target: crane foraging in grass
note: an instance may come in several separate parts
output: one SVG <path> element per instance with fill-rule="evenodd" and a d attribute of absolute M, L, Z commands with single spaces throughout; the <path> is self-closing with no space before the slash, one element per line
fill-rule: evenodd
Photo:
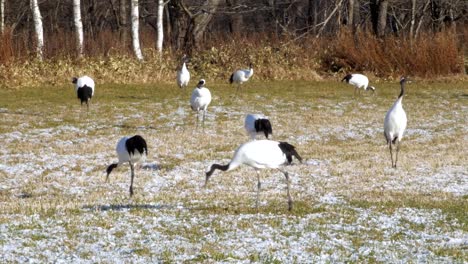
<path fill-rule="evenodd" d="M 236 92 L 238 92 L 239 91 L 242 84 L 247 81 L 251 78 L 254 72 L 252 63 L 249 64 L 249 69 L 243 69 L 235 71 L 230 77 L 229 81 L 232 85 L 232 83 L 236 83 L 238 85 L 237 88 Z"/>
<path fill-rule="evenodd" d="M 285 164 L 291 164 L 293 156 L 302 163 L 302 159 L 295 149 L 295 147 L 286 142 L 281 142 L 269 140 L 260 140 L 256 141 L 250 141 L 240 146 L 235 152 L 233 157 L 229 163 L 225 165 L 215 164 L 211 165 L 210 170 L 206 172 L 205 187 L 215 170 L 228 171 L 232 170 L 243 164 L 251 167 L 255 169 L 257 173 L 257 187 L 256 208 L 258 212 L 258 206 L 261 184 L 259 171 L 260 169 L 271 168 L 277 169 L 285 175 L 287 186 L 288 210 L 292 210 L 293 202 L 291 198 L 289 188 L 290 190 L 289 173 L 279 167 Z"/>
<path fill-rule="evenodd" d="M 183 88 L 187 87 L 190 80 L 190 73 L 187 68 L 186 63 L 188 62 L 188 58 L 186 54 L 184 54 L 182 58 L 182 64 L 179 68 L 177 72 L 177 86 L 178 84 L 179 88 Z"/>
<path fill-rule="evenodd" d="M 85 102 L 87 106 L 87 110 L 89 110 L 89 100 L 93 97 L 94 93 L 95 84 L 93 79 L 88 76 L 84 75 L 86 76 L 78 77 L 80 78 L 74 77 L 72 78 L 72 82 L 75 86 L 75 90 L 77 94 L 78 100 L 79 98 L 81 102 L 81 106 Z"/>
<path fill-rule="evenodd" d="M 113 169 L 126 162 L 128 162 L 130 166 L 131 172 L 130 194 L 130 198 L 133 194 L 134 168 L 135 164 L 146 158 L 147 154 L 147 145 L 145 139 L 139 135 L 136 135 L 132 137 L 124 137 L 119 140 L 116 147 L 116 151 L 118 155 L 118 162 L 112 164 L 108 166 L 107 171 L 106 182 L 108 182 L 110 173 L 114 170 Z"/>
<path fill-rule="evenodd" d="M 402 105 L 402 101 L 405 91 L 405 86 L 406 80 L 403 76 L 400 81 L 401 90 L 399 96 L 395 102 L 386 114 L 384 121 L 384 135 L 386 139 L 390 152 L 392 165 L 393 169 L 397 167 L 398 153 L 399 153 L 401 141 L 407 125 L 407 117 Z M 396 145 L 396 149 L 395 162 L 393 159 L 393 152 L 392 145 Z"/>
<path fill-rule="evenodd" d="M 369 86 L 369 78 L 362 74 L 347 74 L 342 80 L 342 81 L 346 81 L 349 84 L 353 85 L 355 87 L 355 91 L 354 93 L 355 95 L 358 89 L 360 94 L 360 89 L 366 90 L 364 91 L 370 90 L 374 93 L 373 94 L 375 93 L 375 87 L 371 86 Z"/>
<path fill-rule="evenodd" d="M 190 101 L 191 106 L 192 110 L 197 112 L 197 123 L 198 125 L 199 116 L 199 112 L 203 110 L 202 124 L 204 124 L 205 117 L 208 105 L 211 103 L 211 99 L 212 99 L 210 91 L 205 86 L 204 88 L 205 83 L 206 83 L 204 79 L 201 79 L 194 90 L 193 90 Z"/>
<path fill-rule="evenodd" d="M 265 116 L 258 114 L 247 114 L 245 119 L 244 126 L 245 129 L 252 139 L 256 138 L 257 134 L 264 134 L 268 140 L 268 136 L 272 134 L 272 127 L 270 122 Z"/>

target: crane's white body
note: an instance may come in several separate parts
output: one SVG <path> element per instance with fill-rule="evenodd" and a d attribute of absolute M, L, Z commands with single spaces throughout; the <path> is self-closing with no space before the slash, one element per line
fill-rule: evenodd
<path fill-rule="evenodd" d="M 402 105 L 402 101 L 404 94 L 404 86 L 406 81 L 403 77 L 400 82 L 401 86 L 401 92 L 398 98 L 386 114 L 384 121 L 384 135 L 389 146 L 390 153 L 391 155 L 392 167 L 396 168 L 397 163 L 398 159 L 398 153 L 400 149 L 400 143 L 403 137 L 407 124 L 407 118 L 406 113 Z M 397 146 L 397 150 L 395 158 L 395 164 L 393 161 L 393 155 L 392 144 L 394 144 Z"/>
<path fill-rule="evenodd" d="M 207 109 L 207 108 L 211 102 L 212 98 L 210 91 L 205 86 L 204 88 L 205 83 L 205 79 L 201 79 L 197 86 L 193 91 L 191 97 L 190 102 L 192 110 L 197 112 L 197 121 L 198 119 L 198 115 L 200 111 L 203 111 L 203 121 L 204 121 Z"/>
<path fill-rule="evenodd" d="M 181 88 L 187 87 L 189 83 L 190 79 L 190 73 L 187 68 L 185 63 L 184 61 L 181 68 L 178 72 L 177 70 L 177 85 Z"/>
<path fill-rule="evenodd" d="M 248 68 L 250 69 L 243 69 L 235 71 L 232 76 L 232 82 L 239 84 L 241 84 L 249 80 L 253 75 L 254 71 L 252 67 Z"/>
<path fill-rule="evenodd" d="M 95 85 L 94 80 L 88 76 L 84 75 L 86 76 L 84 76 L 77 78 L 77 81 L 75 85 L 75 91 L 78 92 L 78 89 L 84 87 L 85 85 L 90 88 L 92 89 L 92 94 L 94 97 L 94 93 Z"/>
<path fill-rule="evenodd" d="M 402 101 L 403 97 L 397 98 L 397 100 L 386 114 L 384 122 L 384 127 L 385 137 L 389 140 L 393 141 L 396 139 L 399 143 L 402 139 L 407 125 L 407 117 L 405 111 L 402 106 Z"/>
<path fill-rule="evenodd" d="M 279 142 L 270 140 L 258 140 L 256 141 L 252 141 L 245 143 L 238 148 L 235 152 L 234 156 L 229 164 L 228 171 L 234 169 L 243 164 L 252 167 L 256 169 L 273 168 L 278 168 L 288 162 L 285 154 L 281 150 L 279 147 Z"/>
<path fill-rule="evenodd" d="M 256 136 L 259 135 L 264 135 L 265 133 L 263 130 L 259 131 L 256 130 L 255 124 L 256 120 L 261 119 L 266 119 L 268 118 L 263 115 L 259 114 L 247 114 L 245 118 L 244 125 L 244 127 L 247 133 L 250 137 L 252 139 L 256 139 Z"/>
<path fill-rule="evenodd" d="M 347 79 L 347 83 L 354 86 L 355 88 L 355 92 L 360 89 L 366 90 L 370 90 L 375 91 L 375 87 L 371 86 L 369 86 L 369 81 L 368 77 L 362 74 L 354 73 L 356 74 L 350 74 L 350 77 L 352 78 Z M 347 75 L 344 79 L 346 79 Z"/>
<path fill-rule="evenodd" d="M 116 151 L 118 155 L 118 164 L 120 165 L 126 162 L 130 162 L 133 164 L 135 164 L 140 161 L 144 161 L 145 157 L 147 156 L 143 154 L 145 153 L 140 153 L 139 151 L 135 151 L 135 152 L 131 154 L 127 149 L 126 146 L 127 139 L 131 138 L 126 136 L 121 138 L 118 142 L 116 147 Z"/>

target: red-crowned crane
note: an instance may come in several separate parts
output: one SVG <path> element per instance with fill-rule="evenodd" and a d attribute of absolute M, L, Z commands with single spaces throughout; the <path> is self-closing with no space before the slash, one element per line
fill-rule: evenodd
<path fill-rule="evenodd" d="M 250 138 L 254 140 L 258 134 L 264 134 L 267 139 L 268 139 L 269 135 L 272 135 L 272 127 L 270 121 L 264 116 L 260 114 L 247 114 L 245 119 L 244 126 L 245 129 L 250 136 Z"/>
<path fill-rule="evenodd" d="M 254 72 L 252 63 L 249 64 L 249 69 L 243 69 L 235 71 L 231 76 L 229 80 L 231 84 L 234 83 L 238 84 L 236 92 L 238 92 L 239 91 L 242 84 L 247 81 L 251 78 Z"/>
<path fill-rule="evenodd" d="M 136 135 L 132 137 L 124 137 L 119 140 L 116 147 L 116 151 L 118 155 L 118 162 L 112 164 L 108 166 L 107 170 L 106 183 L 109 179 L 109 176 L 113 169 L 122 164 L 128 162 L 130 166 L 131 172 L 130 194 L 130 198 L 133 194 L 134 168 L 135 164 L 146 158 L 147 154 L 147 145 L 145 140 L 141 135 Z"/>
<path fill-rule="evenodd" d="M 258 212 L 258 206 L 261 184 L 259 170 L 261 169 L 270 168 L 277 169 L 285 175 L 287 186 L 288 210 L 292 210 L 293 202 L 289 192 L 290 187 L 289 176 L 288 172 L 280 168 L 283 164 L 291 164 L 293 155 L 302 163 L 302 159 L 296 151 L 294 146 L 286 142 L 281 142 L 269 140 L 259 140 L 248 142 L 240 146 L 235 152 L 233 157 L 227 165 L 213 164 L 210 168 L 210 170 L 206 172 L 205 187 L 215 170 L 228 171 L 232 170 L 243 164 L 251 167 L 255 169 L 257 173 L 257 187 L 256 208 Z"/>
<path fill-rule="evenodd" d="M 365 75 L 355 73 L 357 74 L 347 74 L 342 80 L 342 81 L 346 81 L 349 84 L 353 85 L 355 88 L 355 95 L 358 90 L 360 94 L 360 89 L 366 90 L 364 91 L 371 90 L 374 94 L 375 92 L 375 87 L 371 86 L 369 86 L 369 80 Z"/>
<path fill-rule="evenodd" d="M 201 79 L 194 90 L 193 91 L 191 96 L 190 103 L 192 110 L 197 112 L 197 123 L 198 125 L 199 116 L 199 112 L 203 110 L 202 124 L 204 124 L 205 117 L 208 105 L 212 102 L 211 101 L 212 97 L 210 91 L 205 86 L 204 88 L 205 84 L 206 83 L 204 79 Z"/>
<path fill-rule="evenodd" d="M 190 73 L 187 68 L 186 63 L 188 62 L 188 58 L 187 55 L 184 54 L 182 58 L 182 64 L 179 68 L 177 72 L 177 84 L 180 88 L 184 88 L 188 86 L 190 79 Z"/>
<path fill-rule="evenodd" d="M 72 78 L 72 82 L 75 86 L 75 90 L 77 94 L 78 100 L 79 98 L 81 102 L 81 106 L 85 102 L 87 106 L 87 110 L 89 110 L 89 100 L 93 97 L 94 93 L 95 85 L 93 79 L 88 76 L 84 75 L 86 76 L 78 77 L 80 78 L 74 77 Z"/>
<path fill-rule="evenodd" d="M 386 139 L 387 143 L 389 147 L 393 169 L 397 167 L 398 153 L 399 153 L 401 141 L 407 125 L 407 117 L 402 105 L 402 101 L 405 91 L 405 86 L 406 80 L 403 76 L 400 81 L 401 90 L 399 96 L 395 102 L 386 114 L 384 121 L 384 135 Z M 395 162 L 393 159 L 393 154 L 392 145 L 396 145 L 396 149 Z"/>

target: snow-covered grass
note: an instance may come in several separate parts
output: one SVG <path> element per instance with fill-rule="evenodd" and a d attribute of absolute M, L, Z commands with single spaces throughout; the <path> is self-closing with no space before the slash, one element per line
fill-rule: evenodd
<path fill-rule="evenodd" d="M 241 95 L 232 96 L 235 89 L 223 83 L 207 83 L 214 97 L 204 127 L 196 125 L 188 100 L 192 89 L 181 90 L 171 83 L 143 86 L 98 84 L 88 114 L 75 97 L 72 86 L 54 87 L 22 87 L 15 90 L 0 90 L 0 241 L 0 259 L 7 262 L 112 263 L 184 262 L 287 263 L 401 262 L 462 263 L 468 261 L 468 166 L 467 83 L 440 83 L 414 82 L 408 85 L 408 92 L 403 102 L 408 115 L 408 129 L 402 145 L 398 169 L 392 169 L 383 134 L 383 117 L 400 92 L 398 82 L 379 84 L 375 97 L 368 94 L 354 97 L 352 87 L 338 82 L 276 82 L 264 83 L 253 81 L 245 84 Z M 256 174 L 246 166 L 227 173 L 215 172 L 207 187 L 203 187 L 206 169 L 213 163 L 227 163 L 237 146 L 249 139 L 242 127 L 245 113 L 262 113 L 270 117 L 273 127 L 273 139 L 292 143 L 305 160 L 285 168 L 290 172 L 294 210 L 288 213 L 284 176 L 278 171 L 261 171 L 262 184 L 259 213 L 255 211 Z M 115 145 L 121 136 L 139 134 L 146 138 L 149 148 L 149 157 L 136 172 L 133 199 L 129 198 L 129 167 L 121 166 L 110 177 L 110 183 L 104 183 L 106 166 L 116 160 Z"/>

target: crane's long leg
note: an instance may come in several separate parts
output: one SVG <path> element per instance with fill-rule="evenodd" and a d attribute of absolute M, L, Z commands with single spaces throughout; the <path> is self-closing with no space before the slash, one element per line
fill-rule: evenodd
<path fill-rule="evenodd" d="M 260 178 L 260 172 L 257 170 L 256 169 L 257 175 L 257 181 L 258 179 L 257 187 L 257 191 L 256 204 L 256 208 L 258 214 L 258 207 L 260 192 L 261 185 Z"/>
<path fill-rule="evenodd" d="M 134 166 L 132 162 L 130 160 L 129 165 L 130 163 L 131 175 L 131 182 L 129 192 L 130 190 L 130 197 L 134 196 L 133 195 L 133 189 L 134 173 Z"/>
<path fill-rule="evenodd" d="M 391 157 L 392 167 L 393 168 L 394 167 L 393 158 L 392 143 L 390 140 L 388 144 L 389 144 L 389 149 Z"/>
<path fill-rule="evenodd" d="M 290 194 L 290 183 L 289 176 L 288 172 L 280 170 L 285 176 L 287 184 L 287 189 L 288 205 L 288 210 L 291 211 L 293 206 L 293 202 L 291 197 Z"/>
<path fill-rule="evenodd" d="M 397 140 L 396 145 L 396 154 L 394 168 L 397 168 L 398 152 L 399 154 L 400 148 L 400 141 Z"/>
<path fill-rule="evenodd" d="M 204 129 L 205 120 L 206 110 L 207 109 L 203 110 L 202 122 L 202 126 Z"/>

